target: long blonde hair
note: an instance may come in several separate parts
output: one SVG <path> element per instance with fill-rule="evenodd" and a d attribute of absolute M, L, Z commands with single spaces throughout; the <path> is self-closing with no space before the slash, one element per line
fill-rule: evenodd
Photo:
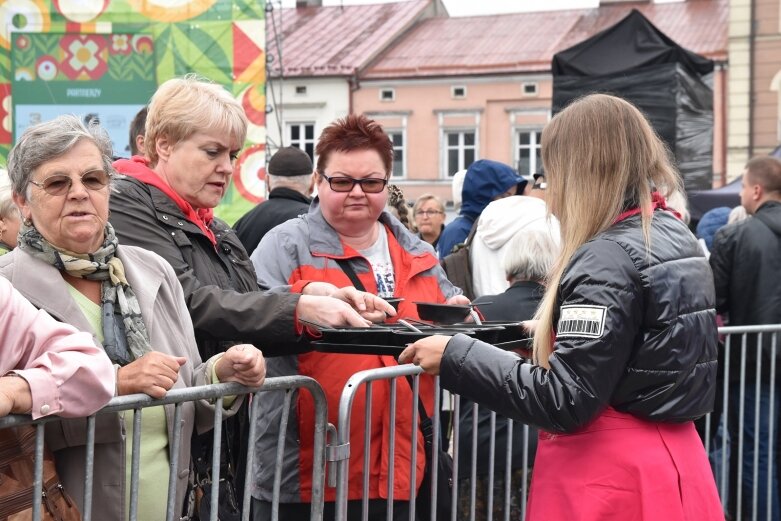
<path fill-rule="evenodd" d="M 553 318 L 557 309 L 558 291 L 562 276 L 574 253 L 591 238 L 610 227 L 625 208 L 627 201 L 641 209 L 643 234 L 646 247 L 650 252 L 650 224 L 652 216 L 652 189 L 663 189 L 668 193 L 681 188 L 680 176 L 671 164 L 669 152 L 641 112 L 630 103 L 617 97 L 601 94 L 593 94 L 575 101 L 552 119 L 543 131 L 541 144 L 543 165 L 546 174 L 548 211 L 559 217 L 563 249 L 548 279 L 546 292 L 536 316 L 538 321 L 534 341 L 534 360 L 546 369 L 553 344 Z"/>

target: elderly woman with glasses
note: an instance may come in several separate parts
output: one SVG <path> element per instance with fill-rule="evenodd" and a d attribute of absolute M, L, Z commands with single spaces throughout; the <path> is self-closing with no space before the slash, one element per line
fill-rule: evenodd
<path fill-rule="evenodd" d="M 424 194 L 417 199 L 413 207 L 413 213 L 419 237 L 436 248 L 441 234 L 444 229 L 445 215 L 445 207 L 439 198 L 432 194 Z"/>
<path fill-rule="evenodd" d="M 59 320 L 95 336 L 116 370 L 116 395 L 143 393 L 161 399 L 169 389 L 232 380 L 250 386 L 261 386 L 265 376 L 265 363 L 261 353 L 251 345 L 237 346 L 203 363 L 198 353 L 180 284 L 170 266 L 156 254 L 131 246 L 119 245 L 112 226 L 108 222 L 111 145 L 108 135 L 97 126 L 86 127 L 76 116 L 61 116 L 51 121 L 27 128 L 9 155 L 8 165 L 16 203 L 24 217 L 16 250 L 0 258 L 0 271 L 27 299 Z M 145 409 L 141 426 L 141 472 L 139 488 L 139 518 L 151 520 L 164 518 L 171 452 L 167 437 L 175 429 L 183 429 L 176 488 L 176 505 L 182 505 L 187 485 L 190 435 L 197 423 L 200 431 L 210 426 L 213 407 L 205 402 L 184 404 L 181 425 L 174 425 L 173 405 Z M 125 443 L 133 426 L 133 414 L 99 415 L 96 430 L 93 515 L 95 519 L 120 520 L 126 516 L 131 444 Z M 79 503 L 84 494 L 85 420 L 47 424 L 47 443 L 54 452 L 58 470 L 66 488 Z M 235 400 L 227 415 L 234 414 L 241 400 Z"/>
<path fill-rule="evenodd" d="M 327 281 L 339 287 L 354 285 L 384 298 L 401 297 L 398 316 L 418 318 L 415 301 L 469 303 L 460 290 L 447 281 L 431 246 L 410 232 L 384 209 L 388 198 L 387 185 L 392 168 L 393 146 L 380 125 L 364 116 L 350 115 L 324 128 L 316 148 L 317 196 L 307 215 L 288 221 L 269 232 L 252 255 L 261 285 L 269 288 L 311 280 Z M 392 497 L 388 498 L 389 469 L 388 452 L 390 417 L 387 406 L 391 397 L 388 383 L 374 382 L 372 399 L 373 411 L 382 411 L 372 417 L 368 493 L 370 516 L 384 515 L 387 500 L 395 499 L 394 516 L 406 519 L 409 515 L 412 414 L 412 392 L 406 384 L 397 386 L 399 407 L 395 425 L 395 453 Z M 270 360 L 269 371 L 276 376 L 298 373 L 318 379 L 328 398 L 329 422 L 336 422 L 341 391 L 350 376 L 361 370 L 397 365 L 394 357 L 371 354 L 347 355 L 316 352 Z M 300 395 L 290 418 L 296 427 L 285 446 L 295 448 L 296 458 L 285 458 L 283 473 L 280 518 L 297 519 L 308 515 L 308 503 L 311 497 L 311 445 L 314 433 L 309 419 L 314 411 L 311 399 Z M 276 423 L 267 419 L 281 415 L 282 397 L 260 403 L 264 422 L 258 425 L 257 453 L 259 457 L 254 474 L 255 519 L 269 519 L 272 496 L 273 449 L 277 441 Z M 350 462 L 349 509 L 361 509 L 363 466 L 363 450 L 352 451 Z M 421 395 L 430 415 L 433 402 L 432 381 L 421 381 Z M 352 447 L 363 447 L 363 421 L 356 416 L 351 442 Z M 423 439 L 418 435 L 417 484 L 423 476 Z M 333 508 L 334 489 L 326 489 L 326 510 Z M 367 395 L 359 393 L 355 401 L 356 410 L 362 411 Z"/>

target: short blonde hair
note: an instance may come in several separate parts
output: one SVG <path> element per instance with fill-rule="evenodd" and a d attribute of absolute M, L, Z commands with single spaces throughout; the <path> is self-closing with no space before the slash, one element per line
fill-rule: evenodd
<path fill-rule="evenodd" d="M 146 155 L 154 166 L 157 161 L 156 140 L 164 136 L 173 144 L 187 139 L 200 130 L 206 129 L 216 131 L 236 139 L 240 144 L 244 143 L 247 132 L 248 121 L 242 106 L 225 88 L 193 74 L 189 74 L 183 77 L 171 79 L 160 85 L 150 101 L 145 129 Z"/>
<path fill-rule="evenodd" d="M 436 196 L 430 193 L 426 193 L 418 197 L 414 204 L 413 209 L 413 213 L 416 213 L 421 206 L 428 201 L 434 201 L 437 205 L 440 212 L 445 213 L 445 207 L 441 200 Z"/>

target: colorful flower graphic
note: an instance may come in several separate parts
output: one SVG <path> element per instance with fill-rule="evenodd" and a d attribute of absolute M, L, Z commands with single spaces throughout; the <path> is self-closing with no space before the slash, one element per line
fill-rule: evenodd
<path fill-rule="evenodd" d="M 19 35 L 16 39 L 16 48 L 20 50 L 24 50 L 28 48 L 30 45 L 30 40 L 28 36 L 23 35 Z"/>
<path fill-rule="evenodd" d="M 116 55 L 126 55 L 130 54 L 132 50 L 130 44 L 130 36 L 126 34 L 113 34 L 111 38 L 112 38 L 111 49 L 111 54 Z"/>
<path fill-rule="evenodd" d="M 71 80 L 96 80 L 102 77 L 108 70 L 107 61 L 107 41 L 105 37 L 100 35 L 65 35 L 60 42 L 60 46 L 63 51 L 63 58 L 60 65 L 63 73 Z"/>
<path fill-rule="evenodd" d="M 152 37 L 148 35 L 139 34 L 133 36 L 131 42 L 132 49 L 137 53 L 142 54 L 152 54 L 153 50 L 153 42 Z"/>
<path fill-rule="evenodd" d="M 41 55 L 36 62 L 36 70 L 38 78 L 44 81 L 50 81 L 54 80 L 58 72 L 58 65 L 56 60 L 52 56 L 46 55 Z"/>
<path fill-rule="evenodd" d="M 9 49 L 11 40 L 12 32 L 48 32 L 51 24 L 50 10 L 45 0 L 16 0 L 6 1 L 0 0 L 0 48 Z"/>
<path fill-rule="evenodd" d="M 32 70 L 28 68 L 22 67 L 18 67 L 15 71 L 15 81 L 32 81 L 34 78 L 34 74 Z"/>
<path fill-rule="evenodd" d="M 11 132 L 12 128 L 11 113 L 11 107 L 10 84 L 0 84 L 0 143 L 6 144 L 11 143 Z"/>

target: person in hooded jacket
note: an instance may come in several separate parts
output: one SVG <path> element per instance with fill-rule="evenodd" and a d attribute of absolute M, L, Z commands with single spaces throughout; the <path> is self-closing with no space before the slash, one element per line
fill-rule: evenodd
<path fill-rule="evenodd" d="M 502 269 L 498 269 L 510 247 L 510 240 L 522 230 L 540 229 L 548 231 L 556 245 L 561 241 L 558 222 L 554 217 L 548 218 L 546 204 L 542 199 L 526 196 L 512 196 L 490 203 L 478 219 L 478 227 L 469 249 L 470 267 L 472 278 L 472 290 L 475 298 L 485 295 L 495 295 L 504 292 L 510 285 Z"/>
<path fill-rule="evenodd" d="M 541 428 L 527 509 L 527 520 L 632 520 L 645 521 L 724 520 L 711 468 L 693 421 L 711 411 L 714 403 L 718 343 L 712 276 L 696 239 L 653 187 L 665 187 L 672 192 L 682 184 L 666 149 L 642 113 L 629 103 L 612 95 L 594 94 L 577 100 L 555 116 L 542 133 L 542 150 L 550 210 L 559 220 L 562 232 L 562 251 L 550 274 L 535 326 L 533 363 L 465 335 L 427 337 L 406 348 L 398 360 L 415 364 L 430 374 L 440 374 L 441 386 L 517 420 Z"/>
<path fill-rule="evenodd" d="M 440 236 L 437 245 L 437 251 L 440 259 L 444 259 L 452 250 L 454 246 L 465 241 L 472 227 L 485 208 L 490 202 L 506 197 L 523 194 L 528 181 L 507 165 L 496 161 L 484 159 L 475 162 L 467 169 L 462 190 L 462 202 L 459 216 L 445 227 Z"/>

